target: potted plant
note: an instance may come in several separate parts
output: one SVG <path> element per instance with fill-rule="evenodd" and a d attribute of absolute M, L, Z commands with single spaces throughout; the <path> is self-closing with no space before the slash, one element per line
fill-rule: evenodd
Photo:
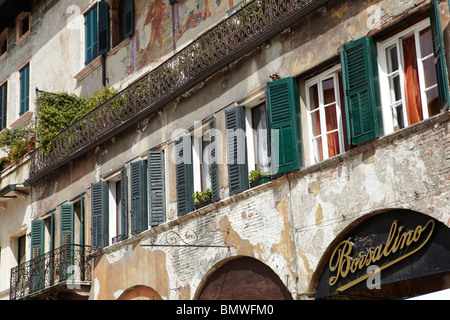
<path fill-rule="evenodd" d="M 194 204 L 196 209 L 202 208 L 203 207 L 207 205 L 212 203 L 211 196 L 212 198 L 212 193 L 210 189 L 209 188 L 204 191 L 196 191 L 192 196 L 192 197 L 194 200 Z"/>
<path fill-rule="evenodd" d="M 250 171 L 249 178 L 250 187 L 252 188 L 264 183 L 268 182 L 270 181 L 270 177 L 267 171 L 264 171 L 263 168 L 259 168 L 261 169 Z"/>

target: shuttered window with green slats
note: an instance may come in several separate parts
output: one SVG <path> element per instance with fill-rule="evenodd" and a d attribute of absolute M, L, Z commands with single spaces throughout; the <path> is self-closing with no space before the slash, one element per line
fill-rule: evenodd
<path fill-rule="evenodd" d="M 225 111 L 226 131 L 227 159 L 229 191 L 230 196 L 248 189 L 248 183 L 249 185 L 248 174 L 247 147 L 246 138 L 245 111 L 244 106 L 237 106 Z"/>
<path fill-rule="evenodd" d="M 6 128 L 7 126 L 7 83 L 4 83 L 4 84 L 0 86 L 0 131 Z"/>
<path fill-rule="evenodd" d="M 176 169 L 176 180 L 177 202 L 177 206 L 178 216 L 183 216 L 194 210 L 194 202 L 192 195 L 194 192 L 193 166 L 192 157 L 192 141 L 190 136 L 183 136 L 175 141 Z"/>
<path fill-rule="evenodd" d="M 101 1 L 85 14 L 85 64 L 86 66 L 98 56 L 106 53 L 110 50 L 109 39 L 109 6 L 105 1 Z"/>
<path fill-rule="evenodd" d="M 60 209 L 61 213 L 60 228 L 60 245 L 63 246 L 67 244 L 74 244 L 74 204 L 63 204 Z"/>
<path fill-rule="evenodd" d="M 45 227 L 44 220 L 33 220 L 31 223 L 31 259 L 33 259 L 43 254 L 44 254 L 44 233 Z"/>
<path fill-rule="evenodd" d="M 148 223 L 148 216 L 147 193 L 147 161 L 143 160 L 131 163 L 130 168 L 130 193 L 131 205 L 130 209 L 131 217 L 131 233 L 136 234 L 141 232 L 147 229 Z"/>
<path fill-rule="evenodd" d="M 301 136 L 299 96 L 298 84 L 294 78 L 284 78 L 267 84 L 267 102 L 269 118 L 269 123 L 271 139 L 271 146 L 272 174 L 280 173 L 301 168 L 303 165 L 303 157 Z"/>
<path fill-rule="evenodd" d="M 134 33 L 134 0 L 122 0 L 120 4 L 119 21 L 120 26 L 119 27 L 120 31 L 119 32 L 119 40 L 121 41 L 133 35 Z"/>
<path fill-rule="evenodd" d="M 164 151 L 150 151 L 148 154 L 148 175 L 150 219 L 150 225 L 155 226 L 165 222 L 166 218 L 165 207 L 165 170 Z"/>
<path fill-rule="evenodd" d="M 209 148 L 209 155 L 208 153 L 209 158 L 208 163 L 209 161 L 209 174 L 211 181 L 211 188 L 212 194 L 211 198 L 212 202 L 220 201 L 220 189 L 219 180 L 218 151 L 217 136 L 218 132 L 217 131 L 216 120 L 215 118 L 209 122 L 209 139 L 210 143 Z"/>
<path fill-rule="evenodd" d="M 344 94 L 347 135 L 349 145 L 355 145 L 382 135 L 383 131 L 380 96 L 378 80 L 378 70 L 375 44 L 371 37 L 363 37 L 346 45 L 341 48 L 341 58 Z"/>
<path fill-rule="evenodd" d="M 128 237 L 128 179 L 127 170 L 125 167 L 121 172 L 120 188 L 119 211 L 120 209 L 119 220 L 119 230 L 121 239 Z"/>
<path fill-rule="evenodd" d="M 30 66 L 28 63 L 26 66 L 19 71 L 20 81 L 20 108 L 19 115 L 22 115 L 26 113 L 29 109 L 29 98 L 30 76 Z"/>
<path fill-rule="evenodd" d="M 108 194 L 109 190 L 107 181 L 103 181 L 101 182 L 93 183 L 91 186 L 91 231 L 91 245 L 92 249 L 100 249 L 109 245 L 109 231 L 108 227 L 109 215 L 109 209 Z"/>

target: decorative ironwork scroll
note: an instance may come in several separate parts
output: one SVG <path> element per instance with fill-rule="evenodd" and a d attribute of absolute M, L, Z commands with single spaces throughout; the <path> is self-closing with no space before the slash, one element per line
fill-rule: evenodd
<path fill-rule="evenodd" d="M 169 231 L 163 234 L 159 239 L 155 236 L 149 239 L 150 243 L 148 244 L 142 244 L 142 246 L 149 247 L 193 247 L 218 248 L 229 248 L 229 246 L 224 245 L 202 244 L 200 242 L 206 242 L 205 235 L 211 231 L 205 233 L 200 235 L 195 231 L 191 230 L 187 230 L 183 236 L 174 231 Z"/>
<path fill-rule="evenodd" d="M 153 70 L 136 81 L 61 133 L 52 140 L 53 149 L 46 152 L 37 148 L 31 155 L 31 166 L 27 183 L 33 183 L 58 167 L 72 160 L 111 137 L 131 124 L 163 107 L 167 103 L 202 81 L 228 64 L 272 37 L 291 24 L 327 0 L 254 0 L 194 41 Z"/>

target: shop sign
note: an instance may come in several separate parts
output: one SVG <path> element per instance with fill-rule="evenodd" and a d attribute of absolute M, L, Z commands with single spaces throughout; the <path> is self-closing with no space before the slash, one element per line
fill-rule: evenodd
<path fill-rule="evenodd" d="M 370 218 L 353 229 L 332 250 L 325 268 L 319 280 L 317 292 L 318 297 L 347 292 L 368 289 L 367 282 L 376 275 L 380 279 L 381 285 L 415 278 L 442 272 L 450 271 L 450 249 L 449 230 L 445 225 L 430 217 L 413 211 L 403 210 L 394 210 L 389 213 L 384 213 Z"/>

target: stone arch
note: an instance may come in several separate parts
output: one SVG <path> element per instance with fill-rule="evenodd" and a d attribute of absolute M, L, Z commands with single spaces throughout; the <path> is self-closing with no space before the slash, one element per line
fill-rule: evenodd
<path fill-rule="evenodd" d="M 262 262 L 254 258 L 241 256 L 218 263 L 204 279 L 196 295 L 196 299 L 201 300 L 291 300 L 292 296 L 276 273 L 268 266 Z"/>
<path fill-rule="evenodd" d="M 147 286 L 143 285 L 137 285 L 126 290 L 122 293 L 118 299 L 119 300 L 162 300 L 162 297 L 153 289 Z"/>
<path fill-rule="evenodd" d="M 360 218 L 351 223 L 339 233 L 329 245 L 322 256 L 310 282 L 308 292 L 320 292 L 319 287 L 326 283 L 322 277 L 327 273 L 329 281 L 335 274 L 330 271 L 330 259 L 333 253 L 337 255 L 339 245 L 348 240 L 352 248 L 350 259 L 350 263 L 359 257 L 369 256 L 369 249 L 374 249 L 378 246 L 390 247 L 399 249 L 385 251 L 398 254 L 398 258 L 385 255 L 376 262 L 381 271 L 378 273 L 383 275 L 378 288 L 370 288 L 361 281 L 359 286 L 321 298 L 330 299 L 397 299 L 420 295 L 450 288 L 450 228 L 443 223 L 426 214 L 406 209 L 387 209 L 371 213 Z M 401 234 L 411 232 L 421 226 L 424 230 L 424 247 L 418 240 L 417 245 L 411 241 L 411 248 L 406 247 L 400 249 L 400 245 L 395 246 L 395 239 L 399 240 L 397 244 L 407 242 L 402 240 Z M 358 278 L 346 281 L 352 283 L 368 276 L 362 268 Z M 389 241 L 389 236 L 394 233 L 394 229 L 398 238 L 392 237 L 392 241 Z M 367 242 L 365 249 L 361 250 L 363 242 Z M 427 263 L 436 260 L 441 260 L 436 263 Z M 380 225 L 384 231 L 379 233 Z M 383 242 L 378 240 L 387 239 Z M 384 232 L 384 236 L 379 235 Z"/>

